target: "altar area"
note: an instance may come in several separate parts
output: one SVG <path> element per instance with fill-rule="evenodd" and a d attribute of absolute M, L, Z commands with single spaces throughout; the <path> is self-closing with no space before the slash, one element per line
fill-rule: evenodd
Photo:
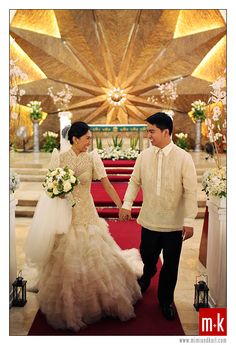
<path fill-rule="evenodd" d="M 191 152 L 196 168 L 198 175 L 198 202 L 199 210 L 197 219 L 194 222 L 195 233 L 192 239 L 184 243 L 182 251 L 178 282 L 175 295 L 176 305 L 180 319 L 186 335 L 198 335 L 198 314 L 189 302 L 193 300 L 194 286 L 196 276 L 206 273 L 206 269 L 199 260 L 199 250 L 206 204 L 206 194 L 202 191 L 201 180 L 204 171 L 214 166 L 215 163 L 213 159 L 205 159 L 207 153 L 203 152 L 197 153 Z M 20 175 L 21 181 L 19 189 L 15 191 L 14 195 L 17 200 L 15 225 L 17 270 L 21 269 L 24 261 L 24 246 L 31 222 L 37 200 L 42 192 L 42 181 L 50 160 L 50 154 L 41 152 L 39 153 L 24 153 L 10 152 L 10 161 L 11 167 Z M 10 326 L 11 334 L 27 334 L 33 320 L 37 311 L 37 300 L 35 294 L 28 292 L 28 301 L 23 311 L 24 317 L 19 322 L 19 309 L 15 308 L 11 308 L 10 313 Z M 111 205 L 98 205 L 98 209 L 105 208 L 112 208 Z M 106 167 L 110 176 L 115 176 L 112 173 L 112 167 Z M 127 184 L 127 182 L 112 182 L 115 187 L 119 184 Z M 225 163 L 226 156 L 221 154 L 221 160 Z M 132 167 L 124 168 L 123 169 L 132 169 Z M 122 176 L 127 174 L 118 174 Z M 105 165 L 108 163 L 104 160 Z M 117 163 L 119 161 L 112 161 Z"/>

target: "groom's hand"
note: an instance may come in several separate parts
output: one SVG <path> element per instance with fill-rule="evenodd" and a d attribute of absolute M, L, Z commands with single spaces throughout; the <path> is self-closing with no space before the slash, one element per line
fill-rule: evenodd
<path fill-rule="evenodd" d="M 119 218 L 121 221 L 125 221 L 131 219 L 131 210 L 126 210 L 128 209 L 121 208 L 119 212 Z"/>

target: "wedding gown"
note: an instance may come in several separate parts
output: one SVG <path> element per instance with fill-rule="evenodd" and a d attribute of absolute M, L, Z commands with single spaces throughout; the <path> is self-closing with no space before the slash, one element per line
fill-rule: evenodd
<path fill-rule="evenodd" d="M 61 223 L 68 221 L 68 230 L 56 231 L 55 236 L 50 239 L 48 255 L 43 255 L 47 262 L 41 260 L 41 265 L 38 288 L 39 305 L 41 310 L 46 316 L 47 320 L 54 328 L 79 330 L 89 324 L 97 321 L 105 316 L 117 317 L 121 320 L 125 321 L 135 316 L 133 304 L 142 296 L 136 279 L 142 275 L 143 266 L 137 249 L 121 250 L 109 233 L 108 226 L 104 219 L 99 218 L 90 191 L 92 180 L 99 180 L 107 175 L 106 174 L 103 164 L 97 153 L 81 153 L 77 156 L 71 148 L 70 150 L 59 155 L 59 159 L 52 159 L 51 167 L 55 168 L 58 166 L 63 167 L 67 166 L 74 171 L 80 182 L 72 192 L 76 205 L 68 208 L 64 207 L 62 203 L 69 205 L 68 201 L 58 198 L 50 199 L 45 195 L 43 201 L 46 197 L 48 204 L 44 209 L 44 201 L 38 202 L 39 206 L 35 213 L 34 220 L 34 232 L 45 231 L 44 236 L 48 236 L 46 228 L 58 223 L 58 227 L 66 228 L 66 224 Z M 31 240 L 28 244 L 28 256 L 37 256 L 37 247 L 29 244 L 40 243 L 40 239 L 35 239 L 31 232 Z M 57 211 L 53 210 L 57 202 L 61 205 Z M 56 211 L 58 218 L 51 221 Z M 41 214 L 42 208 L 44 212 L 44 220 Z M 38 251 L 42 257 L 43 250 Z M 54 204 L 50 209 L 49 203 Z M 69 212 L 73 213 L 70 218 Z"/>

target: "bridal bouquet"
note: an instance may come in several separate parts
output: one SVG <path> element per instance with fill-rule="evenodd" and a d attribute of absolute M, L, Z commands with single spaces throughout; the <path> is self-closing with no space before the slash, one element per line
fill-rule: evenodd
<path fill-rule="evenodd" d="M 64 168 L 57 168 L 54 170 L 49 169 L 49 171 L 47 174 L 43 183 L 43 187 L 47 195 L 51 198 L 60 197 L 64 196 L 70 200 L 72 204 L 72 208 L 75 204 L 75 200 L 71 199 L 71 194 L 69 195 L 73 190 L 74 186 L 78 184 L 79 182 L 78 178 L 75 176 L 73 170 L 69 169 L 67 166 Z"/>

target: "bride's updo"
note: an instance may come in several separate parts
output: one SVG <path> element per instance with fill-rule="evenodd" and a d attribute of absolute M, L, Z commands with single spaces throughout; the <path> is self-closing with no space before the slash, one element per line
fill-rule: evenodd
<path fill-rule="evenodd" d="M 73 137 L 79 138 L 87 133 L 90 129 L 88 125 L 84 122 L 79 121 L 74 123 L 73 123 L 70 128 L 68 132 L 68 139 L 71 144 L 73 144 Z"/>

